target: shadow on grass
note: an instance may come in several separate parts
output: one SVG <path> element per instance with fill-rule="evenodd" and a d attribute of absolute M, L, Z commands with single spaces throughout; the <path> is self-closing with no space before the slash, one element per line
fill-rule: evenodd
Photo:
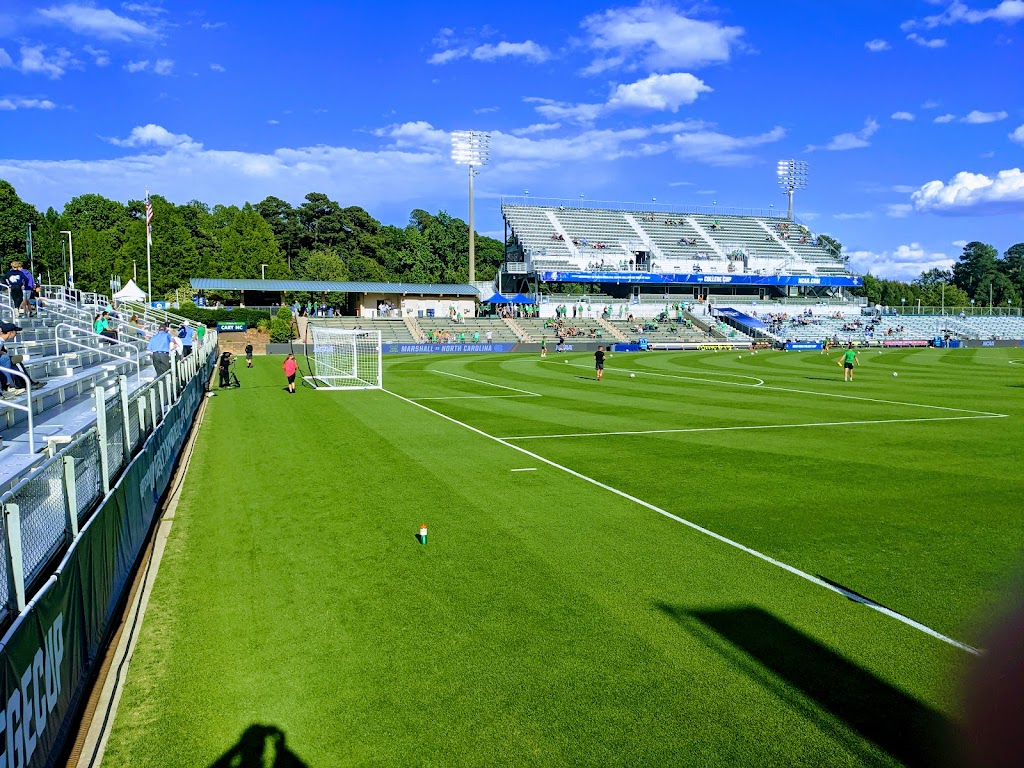
<path fill-rule="evenodd" d="M 263 768 L 268 765 L 277 768 L 308 768 L 308 765 L 287 747 L 284 731 L 274 726 L 253 724 L 243 733 L 238 742 L 214 762 L 208 768 Z"/>
<path fill-rule="evenodd" d="M 658 602 L 656 607 L 697 636 L 748 676 L 787 702 L 819 727 L 872 763 L 865 746 L 843 729 L 837 727 L 833 718 L 898 761 L 909 766 L 956 766 L 956 735 L 952 725 L 943 714 L 920 702 L 760 608 L 746 606 L 713 610 L 688 610 Z"/>

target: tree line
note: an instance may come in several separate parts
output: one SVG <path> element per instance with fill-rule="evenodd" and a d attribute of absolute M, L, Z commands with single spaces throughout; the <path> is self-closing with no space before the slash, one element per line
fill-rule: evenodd
<path fill-rule="evenodd" d="M 150 197 L 154 212 L 152 253 L 154 298 L 176 296 L 192 277 L 259 278 L 264 272 L 267 278 L 342 281 L 367 281 L 427 283 L 464 283 L 468 278 L 468 228 L 465 222 L 443 211 L 433 214 L 421 209 L 413 210 L 405 228 L 382 224 L 359 206 L 344 207 L 323 193 L 311 192 L 298 207 L 273 196 L 242 206 L 209 205 L 196 199 L 179 206 L 156 194 Z M 125 203 L 94 194 L 73 197 L 60 212 L 51 207 L 42 213 L 19 198 L 12 185 L 0 179 L 0 249 L 6 262 L 19 257 L 26 261 L 26 225 L 32 225 L 35 269 L 45 281 L 63 283 L 71 260 L 61 231 L 72 231 L 76 288 L 105 293 L 113 276 L 125 283 L 137 270 L 139 287 L 146 287 L 145 200 L 131 200 Z M 966 306 L 973 300 L 980 305 L 1020 306 L 1024 291 L 1024 242 L 1012 246 L 1001 255 L 991 244 L 969 241 L 951 270 L 931 269 L 909 283 L 865 275 L 863 287 L 854 292 L 885 305 Z M 503 261 L 503 242 L 476 234 L 476 271 L 480 280 L 491 280 Z M 838 254 L 843 251 L 841 242 L 821 235 Z"/>
<path fill-rule="evenodd" d="M 151 257 L 154 299 L 174 295 L 194 277 L 257 279 L 261 277 L 306 280 L 464 283 L 468 278 L 468 226 L 442 210 L 435 215 L 416 208 L 405 228 L 382 224 L 359 206 L 344 207 L 323 193 L 312 192 L 296 207 L 276 197 L 241 206 L 209 205 L 196 199 L 179 206 L 156 194 L 150 197 L 153 212 Z M 146 289 L 145 200 L 115 201 L 93 193 L 74 197 L 59 212 L 52 207 L 42 213 L 19 198 L 13 186 L 0 179 L 0 248 L 6 262 L 20 257 L 28 267 L 26 227 L 31 224 L 34 270 L 45 281 L 62 284 L 71 266 L 65 231 L 72 232 L 75 286 L 82 290 L 108 293 L 112 276 L 124 283 L 137 272 L 139 287 Z M 502 242 L 477 234 L 475 244 L 477 279 L 492 280 L 504 257 Z"/>

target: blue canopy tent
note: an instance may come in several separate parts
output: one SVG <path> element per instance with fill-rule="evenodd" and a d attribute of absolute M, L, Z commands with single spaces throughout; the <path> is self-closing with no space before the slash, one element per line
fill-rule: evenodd
<path fill-rule="evenodd" d="M 506 304 L 510 303 L 510 300 L 499 293 L 496 293 L 481 303 L 488 304 Z"/>
<path fill-rule="evenodd" d="M 517 293 L 515 296 L 507 300 L 508 303 L 517 304 L 532 304 L 533 300 L 531 298 L 527 297 L 520 293 Z"/>

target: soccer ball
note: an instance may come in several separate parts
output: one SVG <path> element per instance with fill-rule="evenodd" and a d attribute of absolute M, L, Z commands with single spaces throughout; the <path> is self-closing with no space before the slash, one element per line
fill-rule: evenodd
<path fill-rule="evenodd" d="M 898 376 L 898 373 L 897 372 L 893 372 L 892 374 L 894 377 Z"/>
<path fill-rule="evenodd" d="M 630 373 L 629 376 L 631 378 L 635 378 L 635 374 L 634 373 Z"/>
<path fill-rule="evenodd" d="M 742 359 L 742 355 L 740 355 L 739 354 L 738 359 Z"/>
<path fill-rule="evenodd" d="M 566 360 L 564 360 L 565 364 L 569 364 L 569 362 L 566 358 Z"/>

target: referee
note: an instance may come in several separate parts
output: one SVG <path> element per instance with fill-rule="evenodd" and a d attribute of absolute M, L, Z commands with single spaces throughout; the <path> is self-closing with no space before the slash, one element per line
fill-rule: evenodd
<path fill-rule="evenodd" d="M 163 323 L 150 339 L 147 349 L 152 353 L 154 369 L 158 377 L 170 370 L 170 352 L 173 346 L 177 346 L 177 341 L 170 335 L 168 323 Z"/>

